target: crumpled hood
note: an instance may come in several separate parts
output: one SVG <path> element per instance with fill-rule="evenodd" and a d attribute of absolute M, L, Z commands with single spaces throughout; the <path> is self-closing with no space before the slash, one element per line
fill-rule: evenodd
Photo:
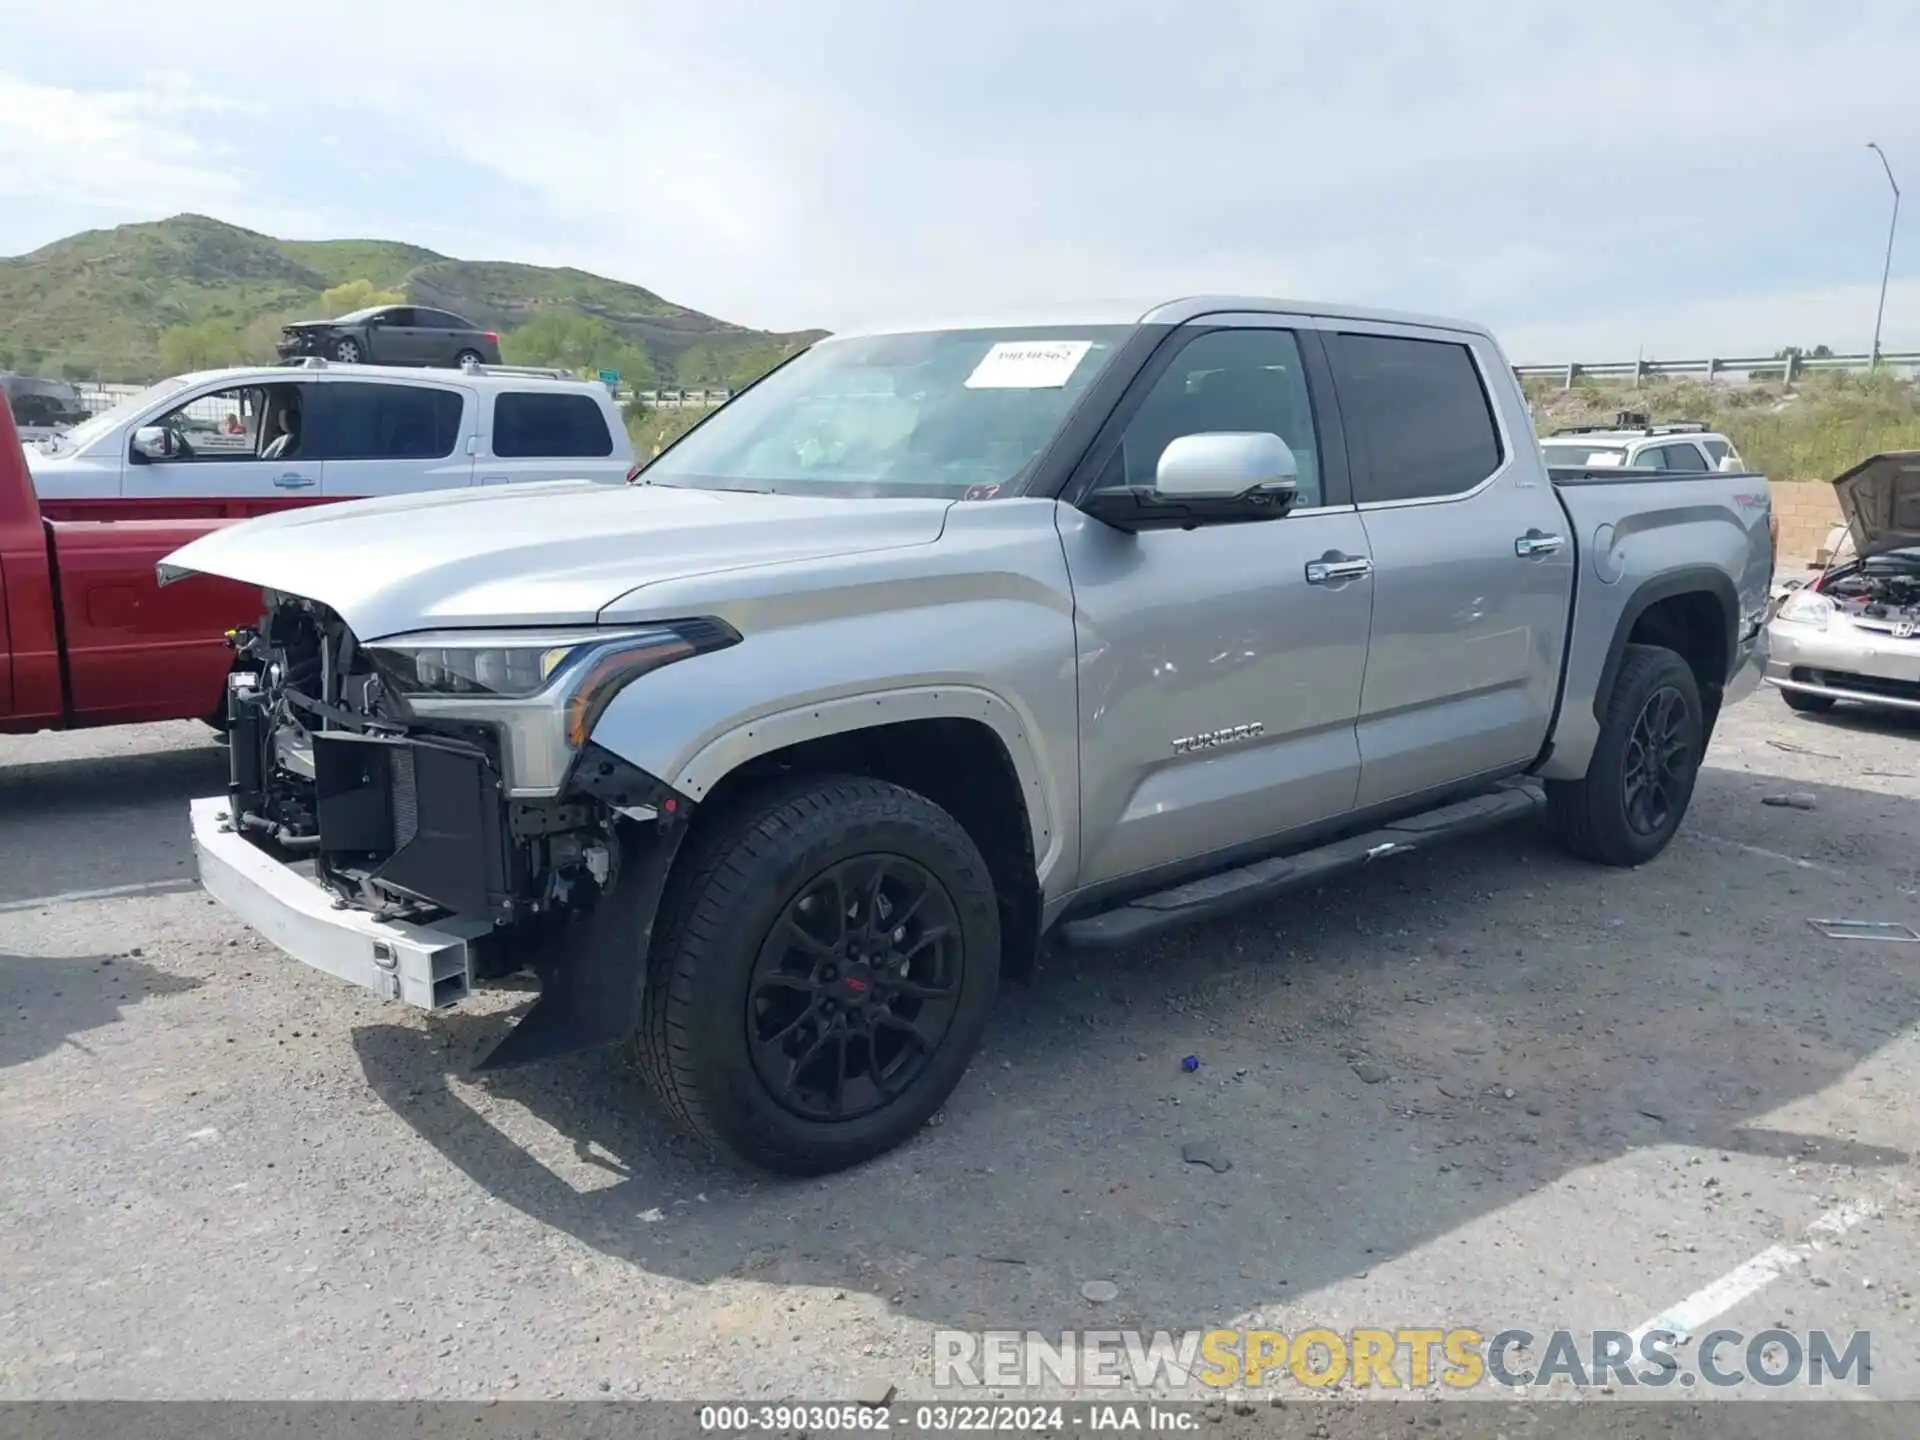
<path fill-rule="evenodd" d="M 1882 453 L 1868 458 L 1833 481 L 1841 511 L 1850 532 L 1855 553 L 1860 558 L 1904 548 L 1920 546 L 1920 451 Z"/>
<path fill-rule="evenodd" d="M 564 481 L 431 492 L 299 508 L 243 522 L 208 534 L 165 557 L 157 569 L 162 585 L 194 572 L 223 577 L 322 602 L 336 611 L 363 641 L 425 628 L 592 623 L 612 602 L 654 583 L 752 566 L 834 558 L 872 550 L 933 543 L 942 531 L 949 500 L 820 498 Z"/>

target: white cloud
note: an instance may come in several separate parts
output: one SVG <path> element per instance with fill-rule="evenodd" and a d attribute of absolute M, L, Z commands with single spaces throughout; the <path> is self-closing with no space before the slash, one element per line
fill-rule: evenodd
<path fill-rule="evenodd" d="M 179 89 L 166 85 L 145 89 L 83 91 L 36 83 L 0 71 L 0 195 L 28 203 L 57 195 L 70 202 L 143 212 L 158 204 L 205 210 L 231 204 L 240 194 L 239 183 L 176 125 L 191 102 Z"/>
<path fill-rule="evenodd" d="M 1602 10 L 1518 7 L 1489 0 L 1365 0 L 1284 7 L 1262 0 L 1171 7 L 1162 0 L 811 0 L 807 5 L 566 0 L 339 0 L 297 39 L 301 72 L 324 79 L 324 102 L 301 111 L 307 137 L 286 125 L 286 70 L 245 45 L 193 44 L 169 54 L 171 96 L 213 97 L 284 117 L 273 150 L 251 155 L 253 180 L 238 186 L 205 147 L 216 132 L 243 146 L 248 119 L 160 114 L 151 80 L 131 111 L 127 78 L 151 63 L 150 34 L 220 35 L 232 10 L 216 0 L 143 0 L 76 8 L 52 0 L 15 0 L 0 23 L 0 51 L 19 72 L 81 92 L 88 82 L 60 68 L 80 54 L 154 159 L 87 178 L 92 193 L 123 196 L 127 218 L 200 207 L 253 224 L 268 209 L 303 207 L 314 221 L 390 233 L 397 215 L 367 210 L 379 177 L 329 157 L 335 193 L 302 189 L 302 158 L 354 147 L 412 163 L 408 237 L 468 255 L 577 263 L 747 324 L 832 325 L 880 308 L 944 308 L 1101 294 L 1233 290 L 1318 296 L 1474 315 L 1500 327 L 1515 353 L 1558 355 L 1632 335 L 1694 351 L 1812 341 L 1857 326 L 1856 281 L 1877 270 L 1888 194 L 1863 142 L 1874 137 L 1920 178 L 1920 112 L 1907 102 L 1920 13 L 1893 0 L 1834 0 L 1819 7 L 1619 0 Z M 1888 304 L 1888 343 L 1920 321 L 1903 287 Z M 45 167 L 15 188 L 55 183 Z"/>

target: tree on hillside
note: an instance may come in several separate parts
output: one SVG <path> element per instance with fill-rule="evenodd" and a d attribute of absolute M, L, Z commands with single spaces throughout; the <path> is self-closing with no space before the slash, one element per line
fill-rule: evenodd
<path fill-rule="evenodd" d="M 643 389 L 651 387 L 655 371 L 644 350 L 626 341 L 597 317 L 554 311 L 543 314 L 506 334 L 502 340 L 502 360 L 511 364 L 558 367 L 579 371 L 613 370 L 619 373 L 624 384 Z"/>
<path fill-rule="evenodd" d="M 245 357 L 245 347 L 239 329 L 215 318 L 192 324 L 176 326 L 161 332 L 158 338 L 158 352 L 163 369 L 171 375 L 240 363 Z"/>
<path fill-rule="evenodd" d="M 323 291 L 320 297 L 320 306 L 327 318 L 377 306 L 403 303 L 405 296 L 401 291 L 376 288 L 369 280 L 362 278 L 345 282 Z"/>

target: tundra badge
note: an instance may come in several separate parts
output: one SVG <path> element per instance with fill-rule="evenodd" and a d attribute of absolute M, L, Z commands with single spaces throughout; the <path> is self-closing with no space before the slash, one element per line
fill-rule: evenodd
<path fill-rule="evenodd" d="M 1185 754 L 1239 743 L 1256 738 L 1264 732 L 1263 722 L 1252 722 L 1236 726 L 1198 734 L 1174 740 L 1172 748 L 1176 754 Z"/>

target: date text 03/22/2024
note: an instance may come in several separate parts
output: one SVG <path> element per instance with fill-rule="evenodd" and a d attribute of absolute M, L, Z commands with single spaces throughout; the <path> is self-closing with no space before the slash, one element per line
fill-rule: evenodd
<path fill-rule="evenodd" d="M 1198 1430 L 1204 1420 L 1199 1407 L 1145 1403 L 1013 1404 L 931 1403 L 911 1407 L 714 1405 L 700 1407 L 699 1430 L 712 1435 L 891 1432 L 918 1434 L 964 1433 L 1057 1434 L 1076 1431 L 1181 1433 Z"/>

